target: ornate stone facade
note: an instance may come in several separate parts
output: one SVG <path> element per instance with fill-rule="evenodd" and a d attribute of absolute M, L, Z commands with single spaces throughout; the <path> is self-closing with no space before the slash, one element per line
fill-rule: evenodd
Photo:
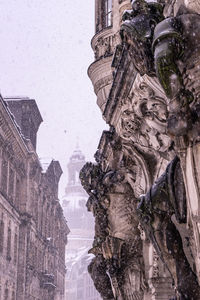
<path fill-rule="evenodd" d="M 95 238 L 91 252 L 95 254 L 94 262 L 91 268 L 91 275 L 95 285 L 104 299 L 128 300 L 137 299 L 165 299 L 196 300 L 200 299 L 199 222 L 199 102 L 200 12 L 199 3 L 194 1 L 164 1 L 127 0 L 112 2 L 112 26 L 96 31 L 95 42 L 107 32 L 114 35 L 120 40 L 112 57 L 112 64 L 104 69 L 104 55 L 97 57 L 92 65 L 94 77 L 90 76 L 95 88 L 97 76 L 105 79 L 110 72 L 112 79 L 107 86 L 108 91 L 101 94 L 102 98 L 99 104 L 105 120 L 110 126 L 110 131 L 103 132 L 95 158 L 96 164 L 86 164 L 80 174 L 83 185 L 89 195 L 88 205 L 95 218 Z M 96 0 L 96 20 L 98 20 L 98 4 L 106 1 Z M 97 45 L 104 50 L 107 40 Z M 107 286 L 107 295 L 104 291 Z"/>
<path fill-rule="evenodd" d="M 42 300 L 49 300 L 64 299 L 65 257 L 65 246 L 67 242 L 67 235 L 69 232 L 58 198 L 58 184 L 62 171 L 59 162 L 53 160 L 43 169 L 36 152 L 36 137 L 37 131 L 42 119 L 35 101 L 27 98 L 7 98 L 6 102 L 1 96 L 0 101 L 0 175 L 0 260 L 0 300 Z"/>

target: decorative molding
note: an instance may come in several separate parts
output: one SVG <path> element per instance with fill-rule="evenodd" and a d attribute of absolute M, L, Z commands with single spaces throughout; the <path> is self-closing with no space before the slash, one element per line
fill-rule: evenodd
<path fill-rule="evenodd" d="M 94 50 L 95 60 L 102 59 L 100 58 L 105 57 L 113 55 L 115 50 L 116 45 L 119 43 L 119 34 L 114 34 L 106 37 L 102 36 L 100 36 L 95 40 L 94 45 L 93 44 Z"/>

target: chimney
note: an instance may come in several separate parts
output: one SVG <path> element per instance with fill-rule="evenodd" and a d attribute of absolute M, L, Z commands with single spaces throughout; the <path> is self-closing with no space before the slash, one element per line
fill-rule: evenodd
<path fill-rule="evenodd" d="M 21 130 L 21 131 L 25 138 L 30 140 L 35 150 L 36 150 L 36 148 L 37 132 L 42 121 L 43 121 L 37 105 L 35 100 L 34 99 L 30 99 L 27 97 L 7 97 L 3 99 L 6 101 L 11 112 L 14 115 L 16 123 L 18 124 Z"/>

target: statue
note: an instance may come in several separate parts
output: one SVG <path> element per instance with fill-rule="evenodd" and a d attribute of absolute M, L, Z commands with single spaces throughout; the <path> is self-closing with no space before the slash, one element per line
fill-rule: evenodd
<path fill-rule="evenodd" d="M 200 175 L 199 168 L 200 146 L 199 140 L 200 130 L 199 118 L 200 114 L 200 105 L 199 101 L 200 91 L 199 79 L 200 73 L 200 15 L 181 5 L 174 16 L 164 17 L 161 4 L 153 4 L 143 0 L 132 1 L 132 10 L 124 13 L 124 22 L 121 27 L 122 42 L 131 54 L 136 69 L 142 77 L 145 74 L 152 77 L 157 77 L 168 99 L 167 108 L 168 112 L 167 121 L 168 135 L 174 140 L 175 150 L 181 162 L 172 161 L 166 172 L 142 199 L 139 210 L 141 221 L 162 260 L 167 266 L 181 295 L 182 299 L 188 299 L 183 295 L 188 295 L 189 299 L 199 299 L 200 265 L 200 260 L 199 256 L 200 246 L 199 236 L 200 232 L 200 221 L 199 205 L 200 193 L 199 189 Z M 191 229 L 192 234 L 189 238 L 190 244 L 194 243 L 192 248 L 194 265 L 193 272 L 187 257 L 177 228 L 184 223 Z M 177 191 L 180 185 L 175 178 L 169 183 L 168 173 L 174 165 L 177 173 L 183 172 L 182 185 L 185 189 L 181 193 L 177 193 L 175 203 L 170 190 Z M 183 217 L 183 202 L 187 212 L 187 219 Z M 177 266 L 179 261 L 180 268 L 173 267 L 174 262 Z M 182 283 L 191 282 L 190 287 Z M 166 243 L 162 246 L 162 238 Z M 170 219 L 175 215 L 174 222 Z M 145 211 L 149 212 L 145 218 Z M 171 238 L 173 243 L 169 244 Z M 192 293 L 192 283 L 194 284 Z"/>
<path fill-rule="evenodd" d="M 150 76 L 155 76 L 153 54 L 151 50 L 151 44 L 152 46 L 154 28 L 164 17 L 162 14 L 162 7 L 159 3 L 155 2 L 147 2 L 144 0 L 133 0 L 132 3 L 132 11 L 125 11 L 123 17 L 123 22 L 121 26 L 120 33 L 123 45 L 124 43 L 126 47 L 128 47 L 129 51 L 132 55 L 132 59 L 133 59 L 135 67 L 142 77 L 145 73 Z"/>
<path fill-rule="evenodd" d="M 169 100 L 168 107 L 169 114 L 168 121 L 168 131 L 171 136 L 182 136 L 187 134 L 193 129 L 199 127 L 199 117 L 200 111 L 198 101 L 200 91 L 199 86 L 196 80 L 199 76 L 199 67 L 198 69 L 200 50 L 200 25 L 200 16 L 188 10 L 182 6 L 178 11 L 177 16 L 173 17 L 164 18 L 162 5 L 155 2 L 148 2 L 144 0 L 134 0 L 132 3 L 132 11 L 125 11 L 123 18 L 124 21 L 120 31 L 122 42 L 127 47 L 132 55 L 135 67 L 142 77 L 145 73 L 151 77 L 156 75 Z M 193 72 L 196 76 L 191 76 Z"/>
<path fill-rule="evenodd" d="M 131 172 L 125 164 L 125 162 L 130 162 L 130 160 L 118 156 L 121 151 L 120 140 L 113 133 L 114 137 L 110 137 L 110 147 L 113 152 L 112 169 L 108 167 L 106 171 L 101 170 L 102 159 L 99 153 L 96 154 L 97 164 L 87 163 L 80 172 L 80 177 L 82 184 L 90 196 L 87 203 L 88 210 L 92 212 L 95 218 L 95 235 L 93 244 L 93 248 L 89 250 L 89 253 L 93 253 L 95 257 L 89 267 L 90 273 L 95 285 L 99 292 L 103 295 L 103 286 L 99 281 L 102 279 L 108 287 L 107 281 L 109 276 L 110 284 L 108 288 L 110 297 L 118 300 L 133 299 L 142 300 L 147 286 L 144 273 L 144 265 L 142 253 L 142 242 L 138 225 L 138 221 L 136 214 L 137 200 L 133 193 L 135 178 L 135 173 Z M 103 296 L 105 300 L 107 296 Z M 135 210 L 135 215 L 132 214 Z M 112 287 L 112 292 L 109 288 Z"/>
<path fill-rule="evenodd" d="M 92 261 L 88 267 L 88 271 L 94 283 L 95 287 L 100 294 L 103 299 L 104 300 L 114 300 L 114 296 L 113 294 L 109 276 L 108 275 L 105 271 L 107 268 L 105 260 L 102 255 L 98 254 L 98 255 L 94 257 Z"/>
<path fill-rule="evenodd" d="M 196 300 L 200 298 L 200 289 L 197 277 L 195 273 L 192 269 L 184 252 L 182 239 L 179 232 L 176 227 L 175 223 L 186 224 L 187 218 L 186 196 L 182 173 L 178 157 L 175 158 L 168 166 L 165 173 L 158 179 L 145 196 L 141 196 L 141 201 L 137 209 L 137 211 L 141 224 L 161 259 L 166 266 L 174 280 L 174 285 L 181 300 L 190 299 Z M 174 216 L 176 222 L 172 221 Z M 193 258 L 192 264 L 194 264 L 194 260 Z"/>
<path fill-rule="evenodd" d="M 89 272 L 96 288 L 104 300 L 113 300 L 114 297 L 109 277 L 107 273 L 107 263 L 102 253 L 102 244 L 105 240 L 108 235 L 108 223 L 106 211 L 101 202 L 101 197 L 104 193 L 102 182 L 104 174 L 99 164 L 86 163 L 83 167 L 80 172 L 80 177 L 81 183 L 84 188 L 89 195 L 89 197 L 86 205 L 88 210 L 92 212 L 95 218 L 95 233 L 93 245 L 92 249 L 89 250 L 89 252 L 95 255 L 92 261 L 88 267 Z"/>

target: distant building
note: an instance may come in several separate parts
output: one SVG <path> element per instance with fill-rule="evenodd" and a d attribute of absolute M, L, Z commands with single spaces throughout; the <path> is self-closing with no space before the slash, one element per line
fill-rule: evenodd
<path fill-rule="evenodd" d="M 93 256 L 88 254 L 88 250 L 92 247 L 92 243 L 94 234 L 94 224 L 93 217 L 87 211 L 86 204 L 88 196 L 82 187 L 79 178 L 79 173 L 82 167 L 85 163 L 85 158 L 80 149 L 77 148 L 72 155 L 67 166 L 68 168 L 68 181 L 62 203 L 63 205 L 64 215 L 68 222 L 70 233 L 68 237 L 68 243 L 66 251 L 66 265 L 67 269 L 66 282 L 66 293 L 65 300 L 99 300 L 101 299 L 98 293 L 94 287 L 93 283 L 88 273 L 87 268 Z"/>
<path fill-rule="evenodd" d="M 36 143 L 37 131 L 42 120 L 41 116 L 35 101 L 28 98 L 7 98 L 3 99 L 0 95 L 0 199 L 0 300 L 64 300 L 64 280 L 66 271 L 65 266 L 65 246 L 67 242 L 67 235 L 69 232 L 58 198 L 58 184 L 62 171 L 59 162 L 52 160 L 44 170 L 36 152 Z"/>

